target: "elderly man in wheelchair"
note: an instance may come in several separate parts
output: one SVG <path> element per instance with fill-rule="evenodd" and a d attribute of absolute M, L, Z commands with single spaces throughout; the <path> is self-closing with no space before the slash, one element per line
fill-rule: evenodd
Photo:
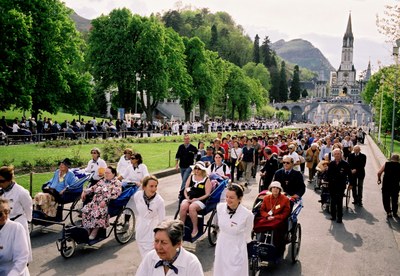
<path fill-rule="evenodd" d="M 269 187 L 269 193 L 266 194 L 262 200 L 260 198 L 262 194 L 260 194 L 254 208 L 256 209 L 261 204 L 259 211 L 255 218 L 254 225 L 254 232 L 256 235 L 257 241 L 264 243 L 265 242 L 273 243 L 276 249 L 277 255 L 276 253 L 277 258 L 282 258 L 285 250 L 287 226 L 287 220 L 291 212 L 290 201 L 288 197 L 284 194 L 280 182 L 274 180 Z"/>

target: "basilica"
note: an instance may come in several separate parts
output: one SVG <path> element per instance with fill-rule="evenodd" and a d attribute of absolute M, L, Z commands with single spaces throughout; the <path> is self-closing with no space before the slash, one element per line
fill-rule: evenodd
<path fill-rule="evenodd" d="M 311 93 L 311 98 L 303 102 L 285 103 L 277 103 L 274 107 L 278 109 L 283 109 L 291 111 L 293 121 L 309 121 L 317 124 L 326 123 L 334 123 L 332 124 L 347 123 L 356 126 L 367 125 L 372 119 L 372 115 L 369 106 L 364 104 L 361 97 L 362 91 L 371 76 L 371 67 L 369 62 L 367 69 L 360 76 L 356 81 L 357 72 L 353 63 L 354 38 L 352 30 L 351 13 L 348 19 L 347 27 L 343 38 L 343 42 L 341 54 L 341 62 L 337 71 L 331 72 L 329 82 L 324 80 L 323 74 L 321 74 L 320 79 L 316 81 L 314 89 Z"/>

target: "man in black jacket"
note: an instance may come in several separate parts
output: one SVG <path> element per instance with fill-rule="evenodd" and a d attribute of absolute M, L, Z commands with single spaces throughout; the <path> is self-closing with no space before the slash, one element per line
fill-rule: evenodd
<path fill-rule="evenodd" d="M 361 151 L 360 146 L 356 145 L 353 150 L 353 153 L 350 154 L 348 158 L 348 162 L 350 166 L 352 174 L 351 183 L 353 196 L 354 200 L 353 204 L 357 204 L 361 207 L 363 206 L 362 202 L 363 184 L 365 176 L 366 155 L 360 152 Z"/>
<path fill-rule="evenodd" d="M 178 172 L 179 169 L 181 174 L 182 180 L 182 184 L 181 189 L 185 188 L 186 181 L 191 171 L 190 166 L 194 164 L 195 157 L 197 154 L 197 148 L 193 145 L 190 142 L 190 136 L 185 134 L 184 139 L 184 143 L 178 147 L 178 148 L 175 159 L 176 159 L 176 163 L 175 167 Z"/>
<path fill-rule="evenodd" d="M 284 167 L 278 170 L 277 170 L 274 176 L 274 181 L 278 181 L 280 182 L 284 192 L 291 197 L 291 201 L 294 201 L 302 197 L 305 192 L 305 186 L 303 176 L 300 171 L 293 170 L 294 162 L 292 157 L 285 155 L 282 162 Z"/>
<path fill-rule="evenodd" d="M 260 174 L 262 181 L 260 185 L 259 190 L 260 192 L 269 188 L 270 183 L 271 183 L 275 173 L 278 169 L 278 161 L 275 155 L 272 154 L 272 150 L 270 148 L 266 147 L 264 150 L 266 159 L 263 167 Z"/>
<path fill-rule="evenodd" d="M 329 188 L 331 199 L 331 220 L 335 220 L 339 223 L 342 223 L 343 209 L 343 197 L 346 187 L 347 182 L 351 179 L 351 175 L 352 177 L 350 166 L 347 162 L 343 160 L 343 152 L 339 149 L 334 149 L 332 153 L 335 159 L 329 163 L 328 168 L 327 175 L 327 179 L 329 183 Z M 351 185 L 347 188 L 351 189 Z"/>

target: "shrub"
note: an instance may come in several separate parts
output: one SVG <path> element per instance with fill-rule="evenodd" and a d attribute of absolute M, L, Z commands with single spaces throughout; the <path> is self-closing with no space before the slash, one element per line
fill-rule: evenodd
<path fill-rule="evenodd" d="M 49 169 L 57 163 L 53 160 L 49 158 L 38 158 L 34 160 L 35 162 L 35 167 L 40 167 L 45 169 Z"/>
<path fill-rule="evenodd" d="M 2 166 L 8 166 L 14 163 L 15 159 L 3 159 L 2 164 Z"/>
<path fill-rule="evenodd" d="M 119 159 L 123 154 L 124 149 L 127 147 L 124 143 L 115 143 L 115 141 L 107 141 L 104 145 L 103 149 L 102 150 L 102 158 L 106 161 L 110 163 L 113 163 L 118 161 Z"/>
<path fill-rule="evenodd" d="M 21 164 L 22 169 L 27 170 L 32 170 L 33 166 L 33 164 L 28 160 L 23 160 L 22 159 Z"/>

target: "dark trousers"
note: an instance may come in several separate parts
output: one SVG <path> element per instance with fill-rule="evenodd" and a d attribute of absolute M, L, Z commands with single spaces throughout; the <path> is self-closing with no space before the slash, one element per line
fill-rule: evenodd
<path fill-rule="evenodd" d="M 240 174 L 239 170 L 237 166 L 235 166 L 236 162 L 237 159 L 231 158 L 230 168 L 231 170 L 231 182 L 234 182 L 234 175 L 235 169 L 237 174 L 236 179 L 239 180 Z"/>
<path fill-rule="evenodd" d="M 382 199 L 385 211 L 388 213 L 392 212 L 393 214 L 397 214 L 398 208 L 398 202 L 399 192 L 398 190 L 394 191 L 389 189 L 382 189 Z"/>
<path fill-rule="evenodd" d="M 331 214 L 332 218 L 337 219 L 335 218 L 342 219 L 343 215 L 343 197 L 345 189 L 342 189 L 338 190 L 330 191 L 331 197 Z"/>
<path fill-rule="evenodd" d="M 353 177 L 351 181 L 352 191 L 353 197 L 355 202 L 358 203 L 362 203 L 363 185 L 364 181 L 364 177 Z"/>

